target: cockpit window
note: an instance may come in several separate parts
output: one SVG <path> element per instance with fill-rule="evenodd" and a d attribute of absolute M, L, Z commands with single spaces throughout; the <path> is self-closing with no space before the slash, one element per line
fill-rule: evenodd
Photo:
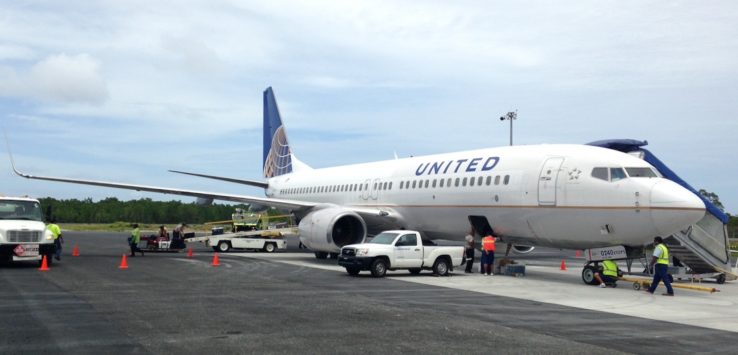
<path fill-rule="evenodd" d="M 650 168 L 648 167 L 631 167 L 629 168 L 625 168 L 626 172 L 627 172 L 629 177 L 645 177 L 650 178 L 657 177 L 656 173 Z"/>
<path fill-rule="evenodd" d="M 618 181 L 627 177 L 623 169 L 621 168 L 610 168 L 611 180 L 613 182 Z"/>
<path fill-rule="evenodd" d="M 597 167 L 592 169 L 592 177 L 606 181 L 610 181 L 609 180 L 608 168 L 602 167 Z"/>

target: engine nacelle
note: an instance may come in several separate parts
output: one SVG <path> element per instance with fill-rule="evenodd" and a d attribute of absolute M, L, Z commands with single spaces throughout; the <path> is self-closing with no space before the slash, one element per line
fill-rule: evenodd
<path fill-rule="evenodd" d="M 303 217 L 299 223 L 299 229 L 300 239 L 303 244 L 313 251 L 322 252 L 336 253 L 340 252 L 340 248 L 346 245 L 360 243 L 364 242 L 367 235 L 367 229 L 365 221 L 355 212 L 351 210 L 339 207 L 329 207 L 311 212 Z"/>
<path fill-rule="evenodd" d="M 518 245 L 513 245 L 512 250 L 513 248 L 513 251 L 519 254 L 526 254 L 534 250 L 535 248 L 534 246 Z"/>

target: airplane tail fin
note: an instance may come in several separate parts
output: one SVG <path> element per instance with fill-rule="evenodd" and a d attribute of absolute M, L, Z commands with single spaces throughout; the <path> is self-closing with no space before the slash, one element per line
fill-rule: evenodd
<path fill-rule="evenodd" d="M 292 152 L 288 142 L 286 133 L 277 105 L 272 88 L 268 87 L 264 92 L 263 97 L 263 168 L 265 179 L 290 173 L 293 171 L 293 161 Z"/>

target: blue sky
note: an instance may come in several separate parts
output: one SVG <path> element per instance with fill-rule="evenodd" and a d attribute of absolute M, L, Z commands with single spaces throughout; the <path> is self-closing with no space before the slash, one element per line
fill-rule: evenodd
<path fill-rule="evenodd" d="M 503 145 L 508 143 L 508 125 L 497 118 L 516 108 L 520 117 L 515 123 L 515 144 L 582 143 L 609 138 L 647 139 L 649 149 L 693 186 L 717 193 L 729 213 L 738 213 L 738 165 L 733 160 L 738 129 L 738 4 L 731 1 L 688 2 L 630 1 L 568 2 L 532 1 L 489 2 L 479 1 L 275 1 L 263 2 L 216 1 L 26 1 L 2 2 L 0 8 L 0 124 L 7 130 L 19 169 L 33 174 L 66 176 L 233 193 L 262 195 L 261 190 L 167 173 L 167 168 L 245 178 L 261 178 L 261 95 L 266 86 L 273 86 L 294 152 L 303 162 L 315 167 L 389 159 L 394 155 L 419 155 Z M 172 199 L 164 195 L 26 180 L 14 176 L 8 163 L 0 171 L 0 194 L 66 198 L 106 197 Z"/>

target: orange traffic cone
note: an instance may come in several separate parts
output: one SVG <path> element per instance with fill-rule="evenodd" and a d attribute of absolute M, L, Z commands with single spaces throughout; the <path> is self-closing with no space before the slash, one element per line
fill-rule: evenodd
<path fill-rule="evenodd" d="M 216 267 L 220 265 L 219 260 L 218 254 L 216 253 L 214 253 L 214 256 L 212 262 L 212 266 Z"/>
<path fill-rule="evenodd" d="M 126 269 L 128 268 L 126 254 L 123 254 L 122 256 L 121 263 L 119 267 L 119 269 Z"/>
<path fill-rule="evenodd" d="M 581 257 L 582 255 L 581 251 L 580 250 L 576 250 L 575 255 L 577 257 Z"/>
<path fill-rule="evenodd" d="M 49 269 L 47 261 L 47 257 L 45 254 L 42 259 L 42 263 L 40 269 L 39 267 L 39 271 L 49 271 Z"/>
<path fill-rule="evenodd" d="M 193 252 L 191 248 L 189 248 L 188 251 L 187 257 L 190 258 L 194 257 L 193 256 Z"/>
<path fill-rule="evenodd" d="M 73 248 L 72 256 L 75 257 L 79 256 L 79 249 L 77 245 L 75 244 Z"/>
<path fill-rule="evenodd" d="M 563 258 L 560 266 L 560 270 L 564 271 L 567 270 L 565 261 Z"/>

